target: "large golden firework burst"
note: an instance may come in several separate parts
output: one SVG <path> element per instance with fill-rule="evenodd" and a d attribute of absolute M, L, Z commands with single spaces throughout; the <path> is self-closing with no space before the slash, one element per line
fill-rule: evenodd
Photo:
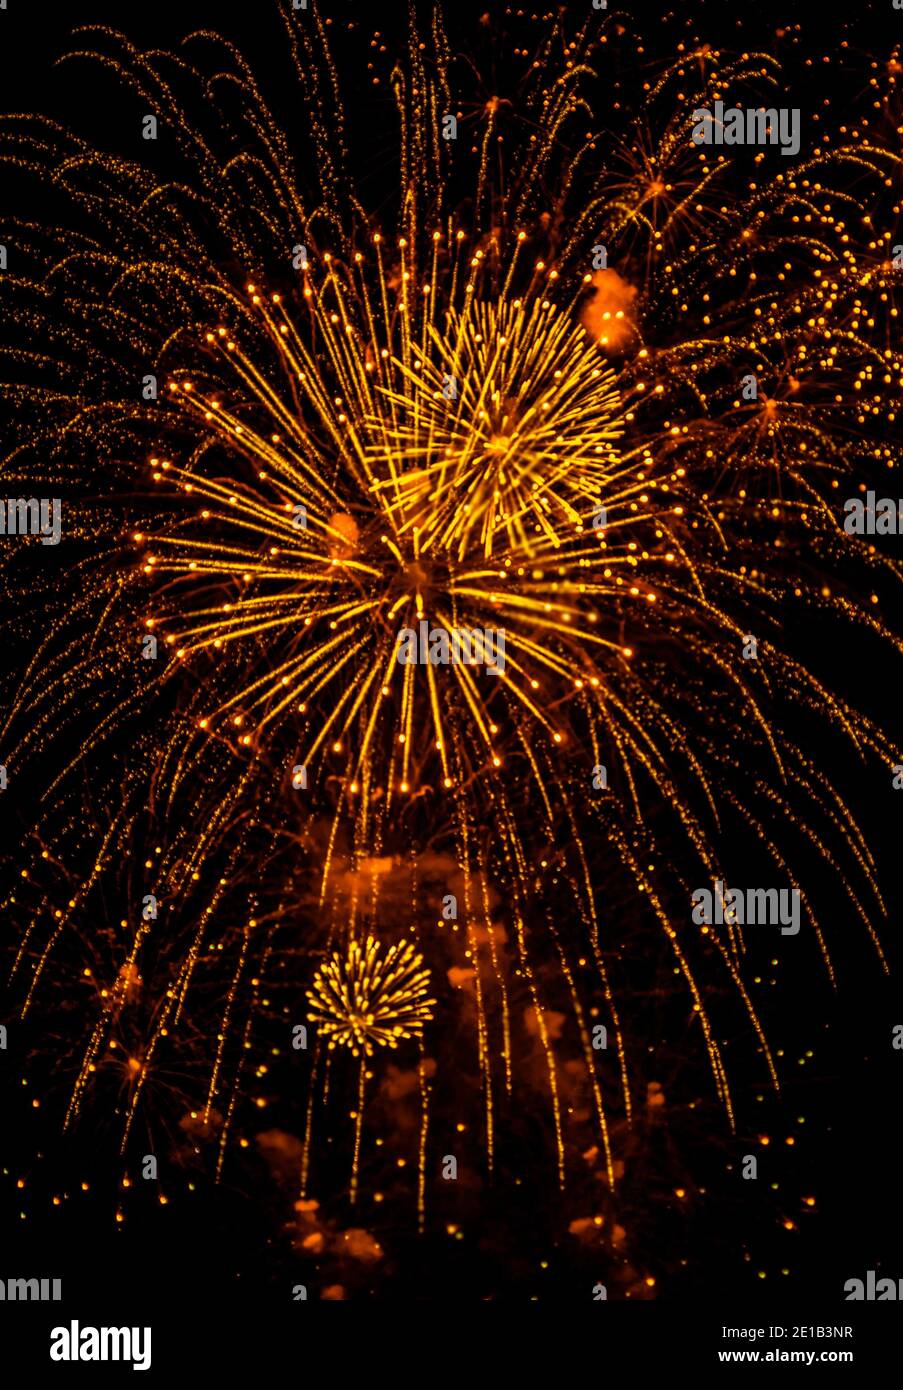
<path fill-rule="evenodd" d="M 377 229 L 348 174 L 346 122 L 325 116 L 317 73 L 339 86 L 320 17 L 284 16 L 321 185 L 308 197 L 291 147 L 238 53 L 203 33 L 185 51 L 216 49 L 215 79 L 204 59 L 143 54 L 109 31 L 91 35 L 92 53 L 142 95 L 175 137 L 183 166 L 166 184 L 139 161 L 101 153 L 47 123 L 7 125 L 8 160 L 68 202 L 79 230 L 71 245 L 31 222 L 17 229 L 28 260 L 7 282 L 19 335 L 57 324 L 46 352 L 16 343 L 18 433 L 2 464 L 13 488 L 33 461 L 82 499 L 74 524 L 88 549 L 62 599 L 47 585 L 47 639 L 13 691 L 5 732 L 13 781 L 37 747 L 74 728 L 84 744 L 51 767 L 44 804 L 17 863 L 22 1011 L 68 979 L 53 952 L 75 936 L 90 980 L 69 1119 L 86 1103 L 101 1057 L 133 1011 L 126 1139 L 158 1057 L 202 998 L 210 1039 L 203 1118 L 221 1113 L 219 1168 L 251 1077 L 247 1060 L 280 970 L 303 954 L 319 1024 L 304 1155 L 315 1138 L 314 1099 L 328 1090 L 322 1050 L 420 1034 L 442 972 L 472 1007 L 489 1165 L 503 1110 L 515 1104 L 519 1054 L 540 1046 L 560 1181 L 564 1182 L 572 1113 L 588 1112 L 610 1182 L 616 1165 L 608 1114 L 631 1118 L 636 1077 L 616 986 L 624 934 L 610 904 L 622 893 L 660 931 L 729 1118 L 734 1104 L 709 995 L 727 981 L 744 1011 L 767 1078 L 780 1080 L 743 965 L 748 944 L 736 925 L 698 932 L 685 909 L 689 888 L 721 874 L 724 825 L 760 846 L 771 869 L 798 885 L 827 970 L 834 968 L 805 872 L 827 867 L 882 958 L 875 865 L 845 795 L 808 751 L 806 721 L 874 761 L 893 762 L 890 742 L 782 642 L 787 611 L 851 623 L 892 644 L 865 576 L 897 577 L 899 568 L 838 524 L 842 492 L 892 459 L 877 427 L 896 411 L 903 368 L 891 339 L 899 272 L 889 263 L 890 229 L 865 222 L 854 237 L 832 179 L 851 165 L 880 198 L 900 158 L 876 136 L 820 148 L 790 172 L 757 172 L 744 198 L 722 194 L 730 163 L 691 146 L 692 111 L 722 84 L 775 80 L 770 59 L 686 54 L 651 87 L 636 138 L 624 148 L 587 133 L 582 84 L 598 62 L 607 23 L 594 19 L 565 44 L 556 22 L 531 58 L 518 122 L 494 96 L 475 115 L 467 198 L 452 199 L 454 151 L 436 134 L 451 97 L 448 47 L 438 11 L 388 74 L 399 113 L 398 207 Z M 399 632 L 420 625 L 505 632 L 505 670 L 398 663 Z M 121 930 L 89 964 L 88 925 L 113 855 L 132 855 L 138 874 Z M 115 810 L 81 819 L 79 770 L 125 729 L 136 742 L 90 789 L 95 806 L 116 788 Z M 412 879 L 403 944 L 380 948 L 386 866 Z M 438 927 L 421 860 L 439 835 L 459 915 Z M 223 95 L 222 145 L 200 135 L 183 84 Z M 408 984 L 382 1008 L 354 1000 L 392 981 L 394 963 Z M 494 173 L 498 140 L 516 147 L 510 176 Z M 360 1090 L 351 1184 L 356 1192 L 364 1089 Z M 822 573 L 844 562 L 852 578 L 841 592 Z M 148 893 L 166 902 L 159 919 L 140 913 Z M 118 498 L 116 515 L 93 503 L 99 488 Z M 599 1022 L 612 1033 L 610 1052 L 592 1046 Z M 738 394 L 747 372 L 760 384 L 754 402 Z M 140 396 L 149 374 L 161 399 Z"/>

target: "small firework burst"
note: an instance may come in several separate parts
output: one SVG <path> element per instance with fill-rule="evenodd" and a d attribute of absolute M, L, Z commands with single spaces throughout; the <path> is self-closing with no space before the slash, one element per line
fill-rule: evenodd
<path fill-rule="evenodd" d="M 367 936 L 362 943 L 352 939 L 346 951 L 335 952 L 318 970 L 308 993 L 309 1017 L 319 1028 L 328 1048 L 348 1048 L 353 1055 L 371 1056 L 378 1047 L 396 1048 L 401 1040 L 422 1036 L 424 1025 L 432 1019 L 435 1002 L 429 995 L 429 973 L 420 954 L 407 941 L 385 946 L 373 936 Z"/>

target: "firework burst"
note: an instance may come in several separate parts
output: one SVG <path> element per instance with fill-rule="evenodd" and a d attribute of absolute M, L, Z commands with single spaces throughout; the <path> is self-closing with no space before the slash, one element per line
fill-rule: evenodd
<path fill-rule="evenodd" d="M 761 849 L 769 868 L 798 885 L 828 972 L 834 967 L 805 873 L 827 868 L 883 961 L 876 865 L 846 797 L 810 754 L 806 724 L 876 764 L 893 762 L 890 740 L 783 643 L 787 612 L 854 626 L 897 648 L 865 579 L 895 585 L 900 568 L 838 524 L 839 489 L 893 461 L 879 426 L 895 421 L 903 366 L 893 345 L 892 209 L 879 230 L 877 209 L 850 235 L 850 198 L 833 185 L 853 168 L 880 206 L 900 158 L 878 135 L 820 147 L 789 174 L 760 172 L 734 197 L 730 163 L 691 146 L 692 112 L 716 90 L 775 80 L 771 59 L 685 55 L 651 84 L 634 139 L 578 135 L 605 28 L 589 25 L 565 45 L 557 25 L 530 62 L 518 117 L 496 96 L 475 107 L 474 164 L 464 172 L 436 131 L 450 100 L 449 49 L 438 14 L 388 74 L 400 116 L 396 211 L 375 229 L 349 171 L 345 118 L 330 133 L 314 73 L 338 80 L 321 21 L 286 15 L 287 42 L 308 107 L 320 188 L 304 195 L 293 152 L 238 53 L 217 43 L 218 68 L 142 53 L 104 30 L 91 49 L 169 122 L 184 168 L 166 185 L 139 162 L 102 154 L 47 123 L 8 125 L 8 162 L 49 182 L 80 230 L 71 247 L 31 222 L 15 227 L 26 268 L 9 280 L 11 330 L 47 346 L 16 345 L 16 435 L 3 463 L 11 488 L 43 450 L 72 494 L 115 496 L 115 512 L 84 502 L 77 525 L 88 550 L 59 598 L 52 583 L 36 597 L 48 635 L 12 693 L 4 736 L 14 774 L 46 744 L 47 790 L 16 868 L 28 881 L 16 980 L 29 976 L 20 1008 L 34 1007 L 67 924 L 105 883 L 110 820 L 90 818 L 91 848 L 72 848 L 79 806 L 122 787 L 123 826 L 147 805 L 169 832 L 161 871 L 181 909 L 164 925 L 137 925 L 103 964 L 107 980 L 81 1042 L 69 1119 L 85 1104 L 99 1053 L 153 979 L 125 1138 L 163 1038 L 170 1040 L 202 978 L 210 1047 L 204 1116 L 225 1088 L 219 1169 L 271 990 L 298 961 L 317 1033 L 312 1098 L 325 1051 L 361 1055 L 352 1187 L 356 1193 L 367 1059 L 376 1046 L 423 1036 L 435 963 L 471 1002 L 489 1166 L 502 1108 L 515 1106 L 518 1055 L 540 1049 L 559 1180 L 566 1178 L 569 1112 L 590 1113 L 609 1182 L 616 1168 L 608 1114 L 630 1119 L 636 1080 L 615 977 L 630 950 L 610 905 L 622 892 L 656 929 L 687 1000 L 722 1104 L 734 1116 L 728 1073 L 707 994 L 729 984 L 770 1081 L 780 1080 L 744 968 L 747 944 L 740 928 L 694 930 L 685 907 L 691 886 L 722 874 L 726 826 Z M 399 631 L 422 624 L 505 632 L 505 671 L 398 662 Z M 460 915 L 447 930 L 416 878 L 435 838 L 444 846 Z M 386 947 L 377 868 L 412 873 L 405 942 Z M 181 90 L 185 80 L 224 97 L 221 152 L 201 136 Z M 135 733 L 131 752 L 83 791 L 85 757 Z M 42 856 L 80 884 L 64 902 Z M 835 593 L 822 571 L 843 562 L 851 580 Z M 56 752 L 67 729 L 85 743 L 76 757 Z M 208 878 L 212 886 L 195 917 L 184 908 Z M 614 1038 L 609 1055 L 592 1045 L 600 1022 Z M 737 388 L 750 372 L 760 388 L 751 402 Z M 490 149 L 513 148 L 497 177 Z M 149 374 L 161 399 L 137 397 Z M 304 1164 L 316 1130 L 309 1109 Z M 610 266 L 592 268 L 601 242 Z"/>
<path fill-rule="evenodd" d="M 434 1000 L 428 996 L 429 973 L 424 967 L 422 957 L 406 942 L 385 948 L 376 938 L 370 937 L 361 942 L 351 940 L 346 953 L 334 955 L 318 969 L 308 995 L 309 1017 L 318 1027 L 329 1048 L 348 1048 L 354 1056 L 369 1056 L 379 1047 L 396 1048 L 400 1040 L 421 1036 L 424 1024 L 431 1019 Z"/>

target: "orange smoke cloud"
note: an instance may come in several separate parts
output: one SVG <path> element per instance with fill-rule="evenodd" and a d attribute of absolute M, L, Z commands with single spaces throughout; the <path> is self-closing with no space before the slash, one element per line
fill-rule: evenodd
<path fill-rule="evenodd" d="M 587 331 L 606 352 L 619 353 L 629 348 L 637 334 L 634 305 L 638 290 L 613 269 L 601 269 L 594 272 L 591 280 L 592 290 L 581 311 L 580 321 Z"/>
<path fill-rule="evenodd" d="M 330 529 L 330 554 L 333 559 L 349 559 L 355 552 L 359 542 L 359 529 L 356 521 L 350 514 L 342 512 L 335 512 L 328 519 L 328 525 Z"/>

